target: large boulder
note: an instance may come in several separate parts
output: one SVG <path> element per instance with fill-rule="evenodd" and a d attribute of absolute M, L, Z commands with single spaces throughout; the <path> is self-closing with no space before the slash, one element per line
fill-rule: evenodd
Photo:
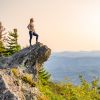
<path fill-rule="evenodd" d="M 41 93 L 37 87 L 31 87 L 37 82 L 38 78 L 38 73 L 39 69 L 43 64 L 49 57 L 51 53 L 51 51 L 47 46 L 42 44 L 43 43 L 38 43 L 30 47 L 27 47 L 16 53 L 9 57 L 0 57 L 0 100 L 37 100 L 37 97 L 41 97 L 42 94 Z M 28 82 L 24 80 L 25 76 L 23 76 L 28 74 L 33 76 L 32 80 L 34 81 L 30 81 Z"/>
<path fill-rule="evenodd" d="M 14 54 L 10 57 L 1 57 L 0 60 L 0 68 L 8 68 L 20 66 L 24 66 L 28 69 L 26 69 L 28 72 L 33 74 L 37 81 L 38 71 L 39 69 L 42 65 L 49 57 L 51 53 L 51 49 L 49 48 L 45 45 L 42 45 L 44 44 L 38 42 L 38 43 L 32 46 L 28 47 L 25 48 L 18 52 Z"/>

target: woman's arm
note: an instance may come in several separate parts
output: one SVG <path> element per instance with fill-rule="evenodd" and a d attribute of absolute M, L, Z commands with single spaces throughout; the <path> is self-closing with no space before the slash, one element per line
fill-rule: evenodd
<path fill-rule="evenodd" d="M 27 27 L 30 31 L 30 23 Z"/>

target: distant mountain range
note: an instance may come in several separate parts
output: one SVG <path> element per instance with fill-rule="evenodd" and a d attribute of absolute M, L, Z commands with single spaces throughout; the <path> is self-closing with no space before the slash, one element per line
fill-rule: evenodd
<path fill-rule="evenodd" d="M 100 57 L 100 51 L 82 51 L 76 52 L 67 51 L 63 52 L 58 52 L 52 53 L 52 56 L 56 56 L 59 57 L 57 56 L 63 57 L 61 56 L 66 57 Z"/>
<path fill-rule="evenodd" d="M 90 51 L 92 52 L 86 51 L 74 52 L 70 52 L 68 51 L 66 52 L 52 53 L 51 57 L 49 59 L 45 64 L 46 65 L 44 65 L 47 70 L 48 71 L 50 72 L 52 76 L 52 80 L 57 81 L 61 81 L 66 79 L 66 78 L 71 81 L 75 84 L 78 84 L 80 82 L 79 77 L 80 74 L 83 75 L 86 80 L 90 82 L 91 81 L 95 78 L 97 77 L 98 79 L 100 76 L 100 51 Z"/>

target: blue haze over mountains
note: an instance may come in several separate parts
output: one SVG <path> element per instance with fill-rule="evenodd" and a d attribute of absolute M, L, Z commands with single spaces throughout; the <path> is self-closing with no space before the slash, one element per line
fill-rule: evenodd
<path fill-rule="evenodd" d="M 60 81 L 65 81 L 66 78 L 68 79 L 66 81 L 71 81 L 75 84 L 79 84 L 80 80 L 79 79 L 79 75 L 83 75 L 84 78 L 89 82 L 91 82 L 93 79 L 98 78 L 100 77 L 100 51 L 81 51 L 79 52 L 64 52 L 52 53 L 51 57 L 48 60 L 44 65 L 47 70 L 51 75 L 52 80 L 55 81 L 59 82 Z"/>

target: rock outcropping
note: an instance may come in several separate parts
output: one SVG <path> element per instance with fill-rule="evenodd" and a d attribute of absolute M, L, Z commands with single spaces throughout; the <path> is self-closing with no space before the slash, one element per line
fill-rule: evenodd
<path fill-rule="evenodd" d="M 33 94 L 35 93 L 36 94 L 41 94 L 37 88 L 35 88 L 35 87 L 27 90 L 27 86 L 28 87 L 27 85 L 24 93 L 22 92 L 22 88 L 23 82 L 22 84 L 23 73 L 25 73 L 32 74 L 33 76 L 34 81 L 37 82 L 38 78 L 38 73 L 39 69 L 43 64 L 49 57 L 51 53 L 51 49 L 50 49 L 45 45 L 42 44 L 42 43 L 38 43 L 30 47 L 25 48 L 9 57 L 1 57 L 0 60 L 0 100 L 30 100 L 34 100 L 35 96 L 34 96 L 30 99 L 28 98 L 31 96 L 26 96 L 25 95 L 26 92 L 26 95 L 28 94 L 27 92 L 29 92 L 30 95 L 30 92 L 32 92 Z M 12 74 L 12 68 L 16 68 L 21 69 L 21 67 L 24 67 L 24 71 L 21 72 L 19 71 L 21 73 L 21 77 L 20 75 L 18 80 L 18 76 L 16 80 L 15 76 L 14 78 Z M 16 72 L 13 73 L 13 75 L 14 73 L 16 77 Z M 28 90 L 32 90 L 30 91 Z M 34 90 L 34 93 L 33 93 L 33 92 Z"/>
<path fill-rule="evenodd" d="M 42 43 L 38 43 L 30 47 L 28 47 L 23 49 L 17 53 L 16 53 L 10 57 L 6 57 L 6 58 L 4 57 L 0 59 L 0 67 L 3 68 L 9 68 L 13 67 L 22 66 L 27 67 L 27 70 L 28 72 L 33 74 L 36 79 L 38 72 L 38 71 L 41 66 L 49 57 L 51 53 L 51 49 L 50 49 L 45 45 L 42 44 Z"/>

